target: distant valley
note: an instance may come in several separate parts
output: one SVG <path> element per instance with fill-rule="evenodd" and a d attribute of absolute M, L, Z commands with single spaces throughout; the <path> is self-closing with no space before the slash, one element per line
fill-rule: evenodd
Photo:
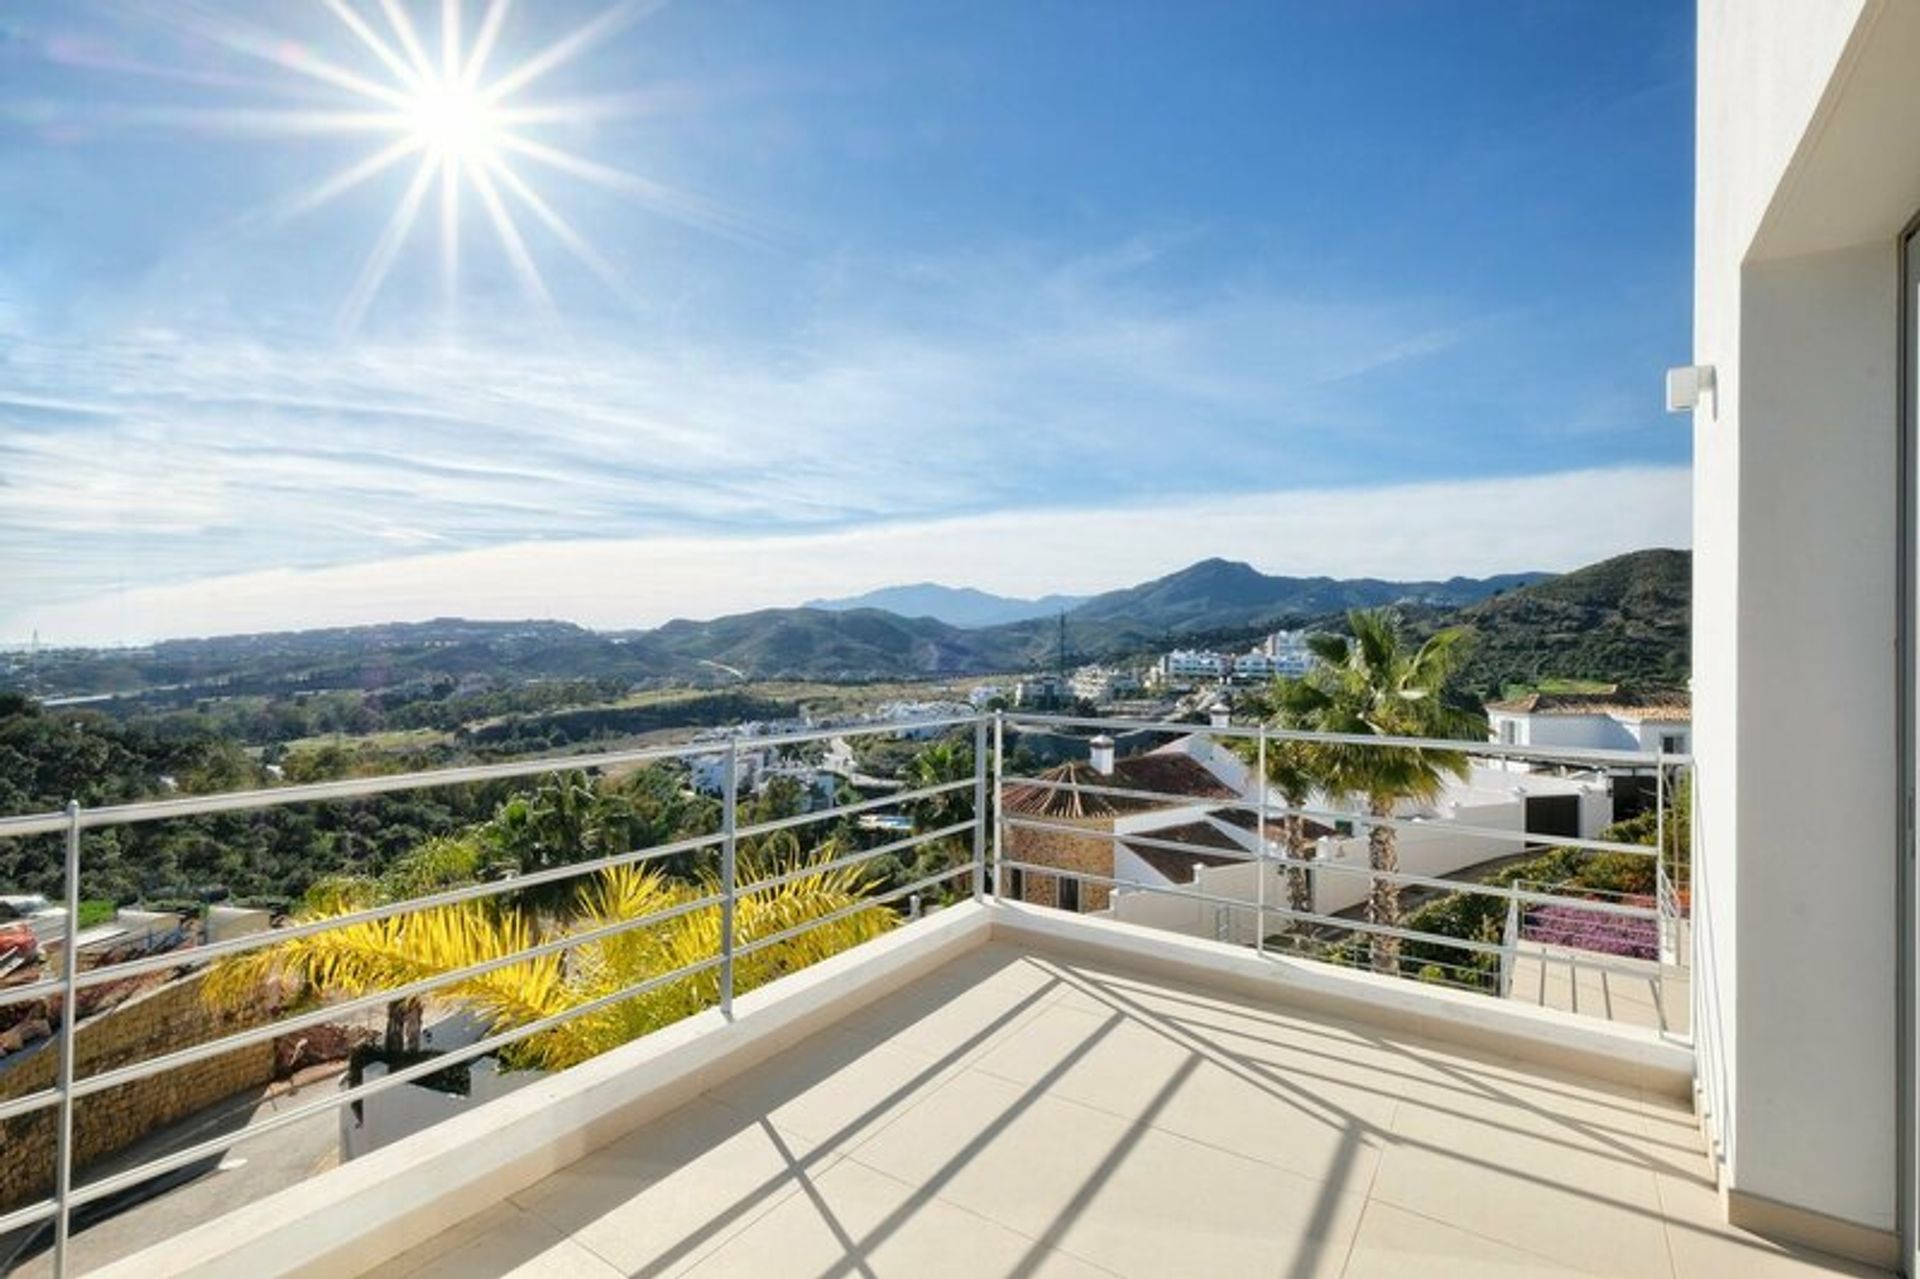
<path fill-rule="evenodd" d="M 1689 557 L 1685 551 L 1644 551 L 1558 576 L 1538 573 L 1406 582 L 1269 575 L 1243 563 L 1213 558 L 1133 587 L 1084 599 L 1010 600 L 973 590 L 922 584 L 796 608 L 770 609 L 700 621 L 677 620 L 650 630 L 600 633 L 560 621 L 491 622 L 448 620 L 167 642 L 140 649 L 71 650 L 4 657 L 0 685 L 47 698 L 119 693 L 183 705 L 208 696 L 278 696 L 309 691 L 386 688 L 409 681 L 602 681 L 639 687 L 704 686 L 777 679 L 847 682 L 960 676 L 1055 666 L 1063 656 L 1069 662 L 1145 659 L 1173 645 L 1243 645 L 1274 626 L 1333 626 L 1349 608 L 1398 605 L 1417 629 L 1468 623 L 1479 635 L 1467 680 L 1482 691 L 1535 676 L 1674 684 L 1686 678 Z M 1011 620 L 974 622 L 1009 610 L 1034 612 Z"/>

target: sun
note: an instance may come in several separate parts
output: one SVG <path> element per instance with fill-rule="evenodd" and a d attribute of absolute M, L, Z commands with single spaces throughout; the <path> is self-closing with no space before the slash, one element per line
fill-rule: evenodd
<path fill-rule="evenodd" d="M 437 188 L 442 297 L 450 314 L 459 295 L 465 204 L 478 203 L 495 242 L 529 299 L 548 312 L 555 304 L 518 219 L 526 215 L 554 243 L 624 299 L 633 294 L 619 274 L 538 189 L 530 171 L 539 170 L 599 186 L 701 230 L 750 241 L 760 237 L 749 221 L 710 201 L 667 187 L 553 144 L 539 135 L 546 128 L 629 114 L 632 96 L 529 101 L 525 92 L 661 4 L 660 0 L 621 0 L 495 75 L 490 72 L 513 0 L 490 0 L 468 40 L 463 0 L 441 0 L 428 21 L 417 23 L 407 0 L 320 0 L 350 37 L 344 57 L 228 20 L 187 21 L 204 37 L 287 70 L 322 86 L 344 99 L 339 109 L 255 110 L 233 113 L 249 129 L 278 126 L 288 133 L 336 132 L 375 135 L 375 146 L 366 156 L 289 197 L 272 211 L 276 222 L 306 216 L 396 167 L 412 166 L 411 177 L 340 308 L 340 327 L 353 332 L 373 304 Z"/>
<path fill-rule="evenodd" d="M 442 165 L 471 163 L 490 168 L 501 164 L 502 138 L 505 125 L 501 116 L 480 93 L 459 82 L 447 82 L 437 79 L 421 85 L 413 95 L 405 115 L 414 140 Z"/>

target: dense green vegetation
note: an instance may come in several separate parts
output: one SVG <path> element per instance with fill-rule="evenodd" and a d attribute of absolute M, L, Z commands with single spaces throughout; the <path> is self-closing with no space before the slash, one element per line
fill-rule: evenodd
<path fill-rule="evenodd" d="M 82 891 L 89 900 L 185 904 L 232 899 L 281 907 L 317 890 L 364 892 L 370 883 L 404 896 L 435 878 L 472 878 L 531 870 L 714 833 L 721 827 L 718 800 L 691 792 L 683 767 L 667 762 L 606 777 L 578 771 L 518 782 L 486 783 L 107 828 L 86 835 Z M 313 781 L 469 761 L 471 754 L 393 752 L 361 743 L 330 743 L 284 752 L 282 780 L 233 740 L 203 732 L 157 731 L 154 720 L 123 721 L 92 711 L 45 711 L 18 695 L 0 695 L 0 813 L 51 811 L 73 797 L 90 807 L 169 795 Z M 60 893 L 61 850 L 57 838 L 0 841 L 0 887 L 7 891 Z M 741 842 L 743 854 L 800 855 L 828 842 L 847 849 L 875 846 L 886 839 L 845 818 Z M 944 742 L 908 743 L 881 735 L 873 756 L 889 758 L 906 777 L 972 764 L 970 749 Z M 741 803 L 742 827 L 806 812 L 808 799 L 790 778 L 776 777 Z M 929 862 L 911 857 L 875 863 L 882 883 L 905 882 Z M 693 875 L 713 860 L 706 851 L 670 859 L 663 868 L 676 875 Z M 930 819 L 954 810 L 944 804 L 926 813 Z"/>
<path fill-rule="evenodd" d="M 1510 591 L 1445 615 L 1424 618 L 1428 625 L 1466 625 L 1474 631 L 1474 644 L 1460 675 L 1463 687 L 1486 699 L 1557 680 L 1595 681 L 1643 689 L 1684 689 L 1689 674 L 1691 555 L 1683 550 L 1650 550 L 1617 557 L 1550 580 Z"/>

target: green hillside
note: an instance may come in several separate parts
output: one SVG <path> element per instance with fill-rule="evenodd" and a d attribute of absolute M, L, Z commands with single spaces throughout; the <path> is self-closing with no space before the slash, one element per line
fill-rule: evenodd
<path fill-rule="evenodd" d="M 1471 625 L 1476 637 L 1462 682 L 1479 696 L 1493 697 L 1515 686 L 1533 687 L 1553 681 L 1596 681 L 1646 689 L 1684 689 L 1690 664 L 1691 554 L 1683 550 L 1655 549 L 1623 555 L 1453 611 L 1422 616 L 1424 628 L 1455 624 Z"/>

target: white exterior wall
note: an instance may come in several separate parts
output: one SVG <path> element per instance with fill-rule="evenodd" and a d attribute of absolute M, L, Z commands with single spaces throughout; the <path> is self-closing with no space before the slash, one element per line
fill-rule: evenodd
<path fill-rule="evenodd" d="M 1632 728 L 1609 715 L 1529 714 L 1493 711 L 1489 713 L 1489 740 L 1508 744 L 1583 749 L 1637 750 L 1641 748 L 1639 739 Z M 1502 730 L 1508 723 L 1514 726 L 1514 739 L 1508 742 Z"/>
<path fill-rule="evenodd" d="M 360 1113 L 357 1117 L 351 1104 L 338 1107 L 341 1161 L 351 1160 L 388 1145 L 510 1093 L 547 1076 L 538 1071 L 501 1072 L 494 1058 L 484 1057 L 471 1063 L 471 1092 L 466 1097 L 445 1093 L 415 1084 L 403 1084 L 364 1098 L 359 1104 Z M 369 1063 L 362 1074 L 368 1083 L 389 1073 L 384 1063 Z"/>
<path fill-rule="evenodd" d="M 1430 876 L 1444 876 L 1488 860 L 1524 851 L 1523 843 L 1447 830 L 1445 818 L 1426 826 L 1400 829 L 1396 841 L 1401 872 Z M 1314 909 L 1320 913 L 1333 913 L 1357 906 L 1366 900 L 1369 885 L 1368 876 L 1340 871 L 1314 874 Z M 1524 803 L 1511 800 L 1461 806 L 1449 816 L 1462 824 L 1517 832 L 1524 831 Z M 1333 866 L 1363 869 L 1369 866 L 1368 841 L 1363 832 L 1350 837 L 1321 839 L 1317 859 Z"/>
<path fill-rule="evenodd" d="M 1698 761 L 1695 870 L 1696 1010 L 1700 1084 L 1733 1204 L 1780 1205 L 1858 1227 L 1854 1239 L 1896 1228 L 1898 775 L 1895 757 L 1897 234 L 1920 205 L 1920 7 L 1900 0 L 1700 0 L 1694 362 L 1715 366 L 1718 388 L 1694 414 L 1694 752 Z"/>
<path fill-rule="evenodd" d="M 1636 735 L 1636 749 L 1654 752 L 1660 751 L 1665 738 L 1678 736 L 1681 740 L 1677 752 L 1668 753 L 1690 753 L 1692 746 L 1692 724 L 1686 721 L 1654 720 L 1642 720 L 1629 725 Z"/>

